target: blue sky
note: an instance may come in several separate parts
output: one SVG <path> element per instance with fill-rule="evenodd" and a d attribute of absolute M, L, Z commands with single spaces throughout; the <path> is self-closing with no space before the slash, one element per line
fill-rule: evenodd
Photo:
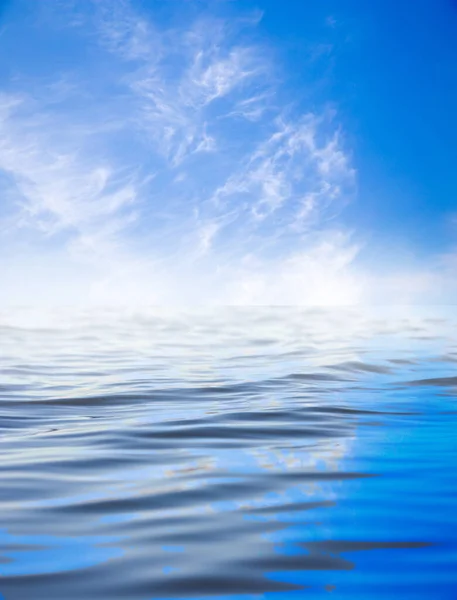
<path fill-rule="evenodd" d="M 271 304 L 454 303 L 457 259 L 457 170 L 455 164 L 457 85 L 457 5 L 449 0 L 407 2 L 347 0 L 312 2 L 242 1 L 66 0 L 44 3 L 29 0 L 2 2 L 0 30 L 0 267 L 4 284 L 3 303 L 82 303 L 161 304 L 190 303 Z"/>

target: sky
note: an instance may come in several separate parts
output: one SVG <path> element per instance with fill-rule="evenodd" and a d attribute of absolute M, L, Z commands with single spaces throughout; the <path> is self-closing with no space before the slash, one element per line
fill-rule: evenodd
<path fill-rule="evenodd" d="M 335 0 L 284 2 L 273 0 L 53 0 L 0 0 L 0 305 L 116 305 L 123 306 L 178 305 L 253 305 L 454 304 L 457 300 L 457 118 L 457 3 L 450 0 Z"/>

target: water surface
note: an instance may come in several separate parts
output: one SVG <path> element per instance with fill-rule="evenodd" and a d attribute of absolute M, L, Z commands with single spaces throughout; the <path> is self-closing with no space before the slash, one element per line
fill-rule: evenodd
<path fill-rule="evenodd" d="M 455 599 L 457 595 L 457 479 L 455 470 L 457 454 L 457 329 L 452 310 L 307 310 L 279 309 L 223 309 L 189 314 L 84 314 L 70 318 L 57 314 L 47 321 L 16 319 L 8 314 L 0 315 L 0 444 L 1 452 L 0 523 L 0 597 L 10 600 L 29 598 L 82 600 L 222 598 L 231 600 L 316 598 L 361 599 Z"/>

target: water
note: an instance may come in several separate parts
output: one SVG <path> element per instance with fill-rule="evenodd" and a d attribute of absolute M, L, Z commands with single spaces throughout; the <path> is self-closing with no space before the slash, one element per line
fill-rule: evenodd
<path fill-rule="evenodd" d="M 8 314 L 1 315 L 0 444 L 0 597 L 5 599 L 130 600 L 203 598 L 292 600 L 301 598 L 374 599 L 455 599 L 457 595 L 457 461 L 457 317 L 449 310 L 319 311 L 283 309 L 225 309 L 189 314 L 81 315 L 70 320 L 55 314 L 49 323 L 16 320 Z"/>

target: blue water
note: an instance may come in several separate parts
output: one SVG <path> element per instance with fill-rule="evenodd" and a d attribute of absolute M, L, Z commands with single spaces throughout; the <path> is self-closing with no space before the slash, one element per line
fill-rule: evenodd
<path fill-rule="evenodd" d="M 45 320 L 0 314 L 0 472 L 0 598 L 7 600 L 44 598 L 56 600 L 202 598 L 291 600 L 301 598 L 372 599 L 457 599 L 457 309 L 304 310 L 280 309 L 221 309 L 208 312 L 52 315 Z"/>

